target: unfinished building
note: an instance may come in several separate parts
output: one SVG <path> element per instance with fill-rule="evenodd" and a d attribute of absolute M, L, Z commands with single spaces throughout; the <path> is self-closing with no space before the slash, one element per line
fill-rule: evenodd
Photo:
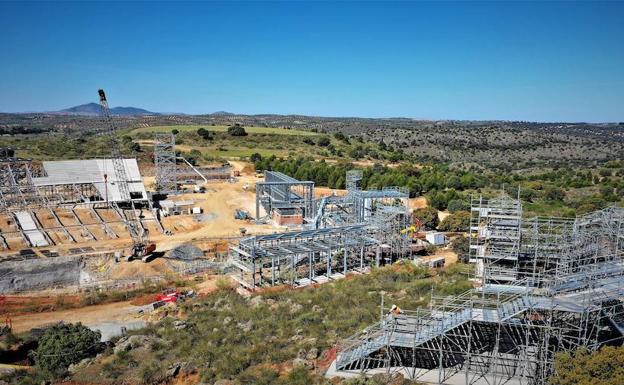
<path fill-rule="evenodd" d="M 253 289 L 260 285 L 290 284 L 297 286 L 343 277 L 349 271 L 357 272 L 372 265 L 377 266 L 388 260 L 406 255 L 410 241 L 405 231 L 410 220 L 407 191 L 395 187 L 366 191 L 359 190 L 362 172 L 347 173 L 347 179 L 351 181 L 346 196 L 329 195 L 310 202 L 314 189 L 314 182 L 300 182 L 283 174 L 268 171 L 266 182 L 261 182 L 257 188 L 257 215 L 261 206 L 275 217 L 284 222 L 284 216 L 288 217 L 291 210 L 296 210 L 292 216 L 298 215 L 297 220 L 292 220 L 291 225 L 298 224 L 301 230 L 271 235 L 245 237 L 231 248 L 231 256 L 239 272 L 233 276 L 244 286 Z M 293 192 L 294 188 L 303 186 L 303 192 Z M 311 217 L 305 216 L 306 212 L 316 213 Z M 313 208 L 305 208 L 311 203 Z"/>
<path fill-rule="evenodd" d="M 232 276 L 240 283 L 251 290 L 261 285 L 291 284 L 297 286 L 305 286 L 312 283 L 345 277 L 348 271 L 363 271 L 371 262 L 372 258 L 379 260 L 379 242 L 370 236 L 364 224 L 348 226 L 265 235 L 244 238 L 230 250 L 236 254 L 233 264 L 239 269 L 239 274 Z"/>
<path fill-rule="evenodd" d="M 140 210 L 144 230 L 163 231 L 155 216 L 135 159 L 124 159 L 126 171 L 129 197 L 123 197 L 119 189 L 119 184 L 110 159 L 51 161 L 36 163 L 29 159 L 3 158 L 0 162 L 0 239 L 3 249 L 8 251 L 65 244 L 73 244 L 119 238 L 127 235 L 127 210 Z"/>
<path fill-rule="evenodd" d="M 400 372 L 408 378 L 439 384 L 545 384 L 553 371 L 553 360 L 556 353 L 584 347 L 592 351 L 603 345 L 622 344 L 624 337 L 624 208 L 609 208 L 574 219 L 552 218 L 522 219 L 520 201 L 507 197 L 486 201 L 482 199 L 472 203 L 473 221 L 471 225 L 471 251 L 481 283 L 476 288 L 457 296 L 432 299 L 430 307 L 391 316 L 382 316 L 378 322 L 345 341 L 328 374 L 346 376 L 380 372 Z"/>
<path fill-rule="evenodd" d="M 277 225 L 302 225 L 305 219 L 313 218 L 315 213 L 315 206 L 314 185 L 314 181 L 300 181 L 277 171 L 265 171 L 265 181 L 256 183 L 256 219 L 261 220 L 261 209 L 263 209 L 267 217 L 273 220 Z"/>

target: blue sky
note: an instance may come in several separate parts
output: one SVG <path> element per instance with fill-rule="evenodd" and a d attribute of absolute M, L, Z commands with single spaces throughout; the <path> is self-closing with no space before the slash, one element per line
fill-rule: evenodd
<path fill-rule="evenodd" d="M 243 113 L 270 113 L 332 116 L 403 117 L 442 119 L 493 119 L 546 121 L 624 121 L 624 2 L 592 3 L 561 2 L 547 3 L 532 2 L 510 3 L 497 2 L 373 3 L 326 2 L 252 3 L 226 2 L 180 3 L 0 2 L 0 48 L 0 112 L 54 110 L 97 100 L 97 88 L 106 88 L 112 106 L 135 106 L 162 112 L 208 113 L 221 110 Z"/>

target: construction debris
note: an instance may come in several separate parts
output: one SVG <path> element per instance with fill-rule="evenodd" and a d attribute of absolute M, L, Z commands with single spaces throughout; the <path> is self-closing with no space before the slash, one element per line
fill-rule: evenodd
<path fill-rule="evenodd" d="M 164 257 L 170 259 L 177 260 L 190 261 L 205 257 L 203 251 L 198 247 L 191 244 L 182 244 L 172 249 L 165 253 Z"/>

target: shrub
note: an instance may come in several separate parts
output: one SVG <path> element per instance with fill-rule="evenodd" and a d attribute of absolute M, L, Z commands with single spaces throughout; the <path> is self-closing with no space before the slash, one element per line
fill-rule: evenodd
<path fill-rule="evenodd" d="M 197 130 L 197 134 L 205 140 L 212 140 L 213 138 L 210 132 L 204 128 L 200 128 Z"/>
<path fill-rule="evenodd" d="M 331 143 L 329 137 L 324 136 L 320 138 L 319 138 L 317 142 L 317 145 L 322 147 L 326 147 L 330 145 Z"/>
<path fill-rule="evenodd" d="M 604 346 L 599 350 L 591 354 L 585 349 L 580 349 L 573 353 L 561 353 L 556 356 L 554 374 L 549 380 L 549 384 L 554 385 L 618 385 L 624 383 L 624 347 L 618 347 Z"/>
<path fill-rule="evenodd" d="M 228 129 L 227 131 L 229 135 L 234 136 L 247 136 L 247 134 L 244 127 L 243 127 L 238 124 L 236 124 L 236 125 L 228 127 Z"/>
<path fill-rule="evenodd" d="M 99 346 L 101 335 L 99 331 L 93 331 L 79 323 L 75 324 L 57 324 L 47 329 L 39 341 L 38 347 L 36 351 L 33 355 L 35 362 L 39 368 L 55 377 L 59 377 L 65 374 L 68 367 L 72 364 L 77 363 L 85 358 L 95 355 Z"/>

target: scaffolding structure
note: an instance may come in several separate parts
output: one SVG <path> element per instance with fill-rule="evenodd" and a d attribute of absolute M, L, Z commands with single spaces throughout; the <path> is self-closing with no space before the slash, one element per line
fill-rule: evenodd
<path fill-rule="evenodd" d="M 400 372 L 409 378 L 437 384 L 512 384 L 543 385 L 553 372 L 554 354 L 583 347 L 593 351 L 606 344 L 622 345 L 624 338 L 624 209 L 612 207 L 573 219 L 559 218 L 518 218 L 521 208 L 520 202 L 507 197 L 488 201 L 480 199 L 473 203 L 473 216 L 481 219 L 471 222 L 471 258 L 476 261 L 482 284 L 458 296 L 433 298 L 429 308 L 403 312 L 399 315 L 381 317 L 380 321 L 347 340 L 330 371 L 330 375 L 355 375 L 380 372 Z"/>
<path fill-rule="evenodd" d="M 476 263 L 476 276 L 482 280 L 485 276 L 484 271 L 487 267 L 491 279 L 501 283 L 512 281 L 518 279 L 518 263 L 520 251 L 520 244 L 522 221 L 522 207 L 519 201 L 506 195 L 486 201 L 481 197 L 471 200 L 470 243 L 469 252 L 470 262 Z"/>
<path fill-rule="evenodd" d="M 177 194 L 177 175 L 176 164 L 175 141 L 175 135 L 172 133 L 161 133 L 154 133 L 154 161 L 156 173 L 155 183 L 156 191 L 162 194 Z"/>
<path fill-rule="evenodd" d="M 41 197 L 38 192 L 33 182 L 32 160 L 26 159 L 8 157 L 0 159 L 0 210 L 7 211 L 22 209 L 37 208 L 42 205 Z"/>
<path fill-rule="evenodd" d="M 346 187 L 347 191 L 355 191 L 361 189 L 361 182 L 363 178 L 363 170 L 353 169 L 355 170 L 348 170 L 346 173 Z"/>
<path fill-rule="evenodd" d="M 300 210 L 302 214 L 303 218 L 309 219 L 314 218 L 315 214 L 314 185 L 314 181 L 301 181 L 276 171 L 265 171 L 265 181 L 256 183 L 256 219 L 261 220 L 261 207 L 265 212 L 267 217 L 273 216 L 273 211 L 282 209 L 289 210 Z"/>

